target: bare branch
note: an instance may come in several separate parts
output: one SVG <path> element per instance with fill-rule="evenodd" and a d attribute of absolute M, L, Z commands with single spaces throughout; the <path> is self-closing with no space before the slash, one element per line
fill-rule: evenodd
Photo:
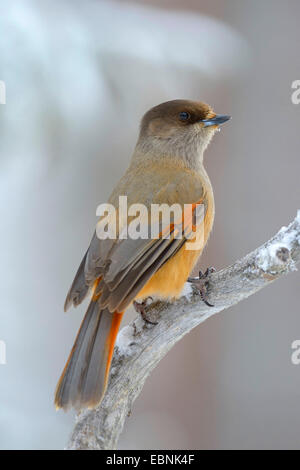
<path fill-rule="evenodd" d="M 209 278 L 208 298 L 215 306 L 210 308 L 204 304 L 196 290 L 189 285 L 185 287 L 182 297 L 173 303 L 154 302 L 147 309 L 147 314 L 159 321 L 158 325 L 145 324 L 140 318 L 135 319 L 131 324 L 123 328 L 118 337 L 113 360 L 110 380 L 106 394 L 100 406 L 96 409 L 83 411 L 78 417 L 67 449 L 115 449 L 126 418 L 130 412 L 132 404 L 142 390 L 145 380 L 158 363 L 172 347 L 179 340 L 193 328 L 213 315 L 238 303 L 285 274 L 296 269 L 295 265 L 300 261 L 300 210 L 298 215 L 288 227 L 284 227 L 270 240 L 262 246 L 227 268 L 213 274 Z"/>

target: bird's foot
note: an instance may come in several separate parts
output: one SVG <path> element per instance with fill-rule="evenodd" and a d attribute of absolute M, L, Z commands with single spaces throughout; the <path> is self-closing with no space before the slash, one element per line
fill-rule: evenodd
<path fill-rule="evenodd" d="M 137 301 L 133 301 L 133 304 L 135 311 L 141 314 L 142 318 L 145 322 L 150 324 L 152 325 L 156 325 L 159 323 L 156 321 L 150 320 L 145 311 L 145 309 L 147 305 L 147 300 L 150 299 L 152 300 L 152 297 L 149 297 L 142 302 L 138 303 Z"/>
<path fill-rule="evenodd" d="M 199 271 L 199 277 L 193 278 L 188 278 L 188 282 L 192 283 L 199 291 L 201 298 L 206 305 L 210 307 L 214 307 L 214 305 L 210 304 L 207 299 L 207 295 L 208 279 L 211 274 L 217 271 L 214 267 L 208 267 L 204 274 L 202 271 Z"/>

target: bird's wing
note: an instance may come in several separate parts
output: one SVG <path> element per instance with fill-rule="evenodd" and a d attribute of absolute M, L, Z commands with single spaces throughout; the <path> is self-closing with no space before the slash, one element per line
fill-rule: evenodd
<path fill-rule="evenodd" d="M 180 249 L 192 235 L 198 222 L 195 223 L 196 208 L 201 201 L 193 206 L 193 210 L 188 212 L 184 212 L 183 219 L 172 222 L 170 226 L 166 227 L 158 233 L 159 238 L 141 239 L 120 239 L 106 245 L 107 252 L 103 254 L 103 246 L 100 254 L 100 247 L 105 240 L 99 240 L 95 234 L 88 251 L 83 260 L 68 295 L 66 302 L 66 309 L 72 303 L 76 306 L 83 299 L 89 287 L 96 282 L 94 296 L 99 296 L 99 307 L 106 308 L 112 312 L 117 311 L 123 311 L 130 303 L 154 273 Z"/>
<path fill-rule="evenodd" d="M 146 239 L 141 238 L 135 239 L 130 238 L 120 239 L 99 239 L 96 232 L 78 270 L 65 302 L 65 311 L 72 305 L 77 306 L 84 298 L 93 286 L 95 295 L 99 296 L 100 308 L 108 308 L 111 312 L 124 310 L 156 271 L 182 247 L 195 229 L 195 220 L 196 208 L 203 202 L 203 198 L 193 204 L 193 211 L 183 211 L 183 216 L 178 220 L 172 220 L 170 226 L 164 227 L 160 224 L 158 234 Z M 176 203 L 178 199 L 182 201 L 182 193 L 179 198 L 178 183 L 173 181 L 162 188 L 165 195 L 174 194 L 173 198 L 168 200 L 168 204 Z M 147 220 L 144 224 L 148 224 L 147 232 L 151 234 L 151 225 Z M 163 193 L 159 199 L 166 200 Z M 197 194 L 203 194 L 202 187 Z M 198 220 L 196 226 L 200 226 Z M 189 186 L 184 183 L 184 187 Z"/>

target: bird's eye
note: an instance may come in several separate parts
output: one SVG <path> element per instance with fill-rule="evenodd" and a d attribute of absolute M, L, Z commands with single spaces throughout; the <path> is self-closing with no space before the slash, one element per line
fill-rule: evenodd
<path fill-rule="evenodd" d="M 182 111 L 184 112 L 180 112 L 179 115 L 179 119 L 182 121 L 186 121 L 190 119 L 190 114 L 188 112 Z"/>

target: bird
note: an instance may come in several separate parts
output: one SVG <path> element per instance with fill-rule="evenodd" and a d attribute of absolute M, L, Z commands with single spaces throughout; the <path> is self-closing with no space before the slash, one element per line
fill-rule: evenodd
<path fill-rule="evenodd" d="M 116 238 L 99 239 L 96 229 L 67 295 L 64 308 L 66 312 L 70 306 L 77 306 L 89 295 L 90 302 L 64 369 L 58 382 L 55 393 L 55 407 L 67 410 L 72 407 L 78 410 L 97 407 L 103 399 L 107 386 L 115 342 L 124 312 L 132 304 L 143 314 L 145 299 L 153 297 L 170 301 L 179 297 L 187 280 L 196 281 L 189 277 L 207 242 L 213 226 L 215 211 L 213 188 L 203 164 L 203 154 L 214 135 L 221 125 L 231 118 L 227 115 L 216 114 L 211 106 L 199 101 L 178 99 L 159 104 L 146 112 L 141 121 L 139 136 L 127 170 L 113 190 L 107 202 L 120 212 L 120 196 L 126 196 L 128 205 L 142 204 L 151 212 L 152 205 L 179 205 L 185 215 L 185 206 L 192 206 L 192 215 L 183 225 L 181 238 L 174 235 L 178 229 L 178 220 L 173 218 L 169 228 L 170 235 L 166 238 L 160 224 L 158 236 L 138 239 L 120 236 L 124 223 L 135 219 L 127 215 L 127 220 L 119 221 Z M 197 205 L 203 206 L 203 216 L 200 223 L 203 235 L 200 243 L 193 249 L 186 249 L 189 241 L 189 235 L 195 223 L 194 212 Z M 150 227 L 152 221 L 147 217 L 143 223 Z M 199 275 L 198 282 L 204 277 Z M 206 300 L 202 290 L 202 298 Z"/>

